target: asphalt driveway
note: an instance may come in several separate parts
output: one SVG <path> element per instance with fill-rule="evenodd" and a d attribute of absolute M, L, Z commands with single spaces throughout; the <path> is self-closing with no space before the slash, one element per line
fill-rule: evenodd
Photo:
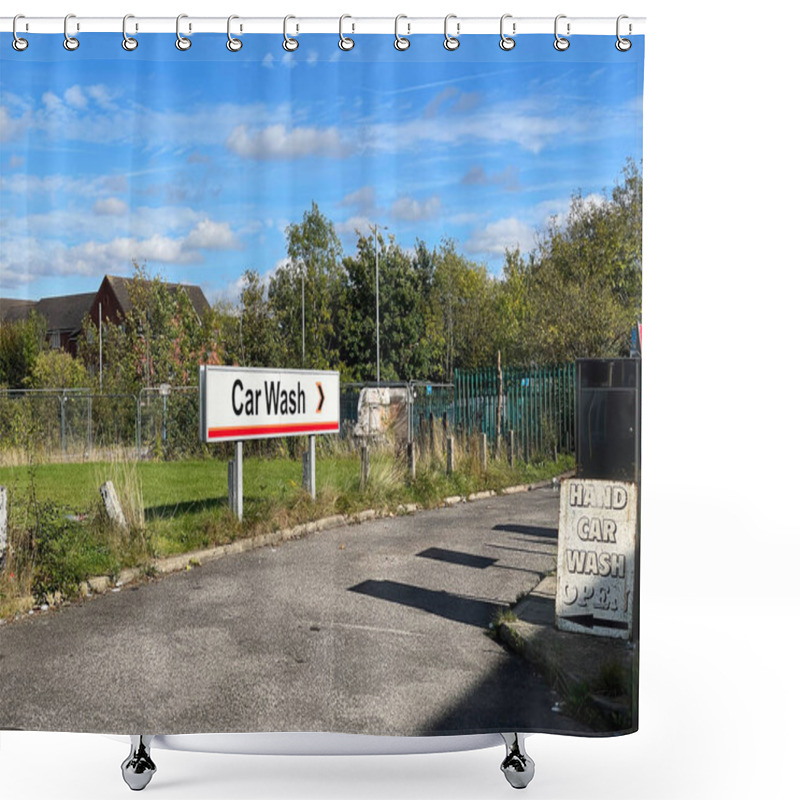
<path fill-rule="evenodd" d="M 115 733 L 176 733 L 242 731 L 322 731 L 406 735 L 514 731 L 583 730 L 575 722 L 551 710 L 554 695 L 529 665 L 485 634 L 492 617 L 556 566 L 558 493 L 549 488 L 320 532 L 300 540 L 230 556 L 201 567 L 0 627 L 0 728 L 42 729 Z"/>

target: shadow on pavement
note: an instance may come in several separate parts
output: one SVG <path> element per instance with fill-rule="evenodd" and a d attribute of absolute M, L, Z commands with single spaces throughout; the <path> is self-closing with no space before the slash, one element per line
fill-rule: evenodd
<path fill-rule="evenodd" d="M 587 734 L 591 731 L 583 724 L 552 710 L 555 696 L 546 682 L 523 660 L 509 653 L 490 674 L 460 697 L 454 698 L 451 707 L 422 726 L 425 732 L 444 734 L 453 733 L 463 734 L 492 732 L 573 732 L 579 734 Z"/>
<path fill-rule="evenodd" d="M 458 565 L 472 567 L 478 569 L 484 569 L 491 566 L 497 562 L 497 559 L 485 557 L 463 552 L 435 547 L 431 547 L 416 554 L 418 557 L 422 557 Z"/>
<path fill-rule="evenodd" d="M 538 537 L 556 539 L 558 538 L 558 532 L 557 528 L 548 528 L 536 526 L 531 526 L 515 524 L 500 524 L 494 526 L 491 530 L 525 534 Z"/>
<path fill-rule="evenodd" d="M 482 627 L 487 627 L 496 612 L 505 606 L 500 604 L 461 596 L 442 591 L 436 591 L 388 580 L 368 580 L 347 589 L 350 591 L 416 608 L 461 623 Z"/>

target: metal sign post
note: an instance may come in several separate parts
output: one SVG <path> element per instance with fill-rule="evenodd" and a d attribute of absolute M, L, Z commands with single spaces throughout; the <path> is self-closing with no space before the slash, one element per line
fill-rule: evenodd
<path fill-rule="evenodd" d="M 229 463 L 229 502 L 238 519 L 242 520 L 242 443 L 246 440 L 309 435 L 309 447 L 304 456 L 303 483 L 313 500 L 316 494 L 316 477 L 315 438 L 319 433 L 338 433 L 340 424 L 339 401 L 339 372 L 333 371 L 288 370 L 208 366 L 200 366 L 199 379 L 200 408 L 199 413 L 199 432 L 201 440 L 206 443 L 236 441 L 236 460 Z"/>

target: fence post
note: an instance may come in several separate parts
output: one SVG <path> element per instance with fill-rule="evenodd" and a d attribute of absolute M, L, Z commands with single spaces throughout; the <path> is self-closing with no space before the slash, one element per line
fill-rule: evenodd
<path fill-rule="evenodd" d="M 135 405 L 136 413 L 136 445 L 137 459 L 141 460 L 141 405 L 139 396 L 135 395 L 132 395 Z"/>
<path fill-rule="evenodd" d="M 407 443 L 407 460 L 410 479 L 413 481 L 416 479 L 416 458 L 414 442 L 412 440 Z"/>
<path fill-rule="evenodd" d="M 434 420 L 434 415 L 432 411 L 428 414 L 429 438 L 429 450 L 432 456 L 435 452 L 435 443 Z"/>
<path fill-rule="evenodd" d="M 89 394 L 87 402 L 87 429 L 88 451 L 89 456 L 91 457 L 93 445 L 92 416 L 92 396 Z"/>
<path fill-rule="evenodd" d="M 0 569 L 4 568 L 7 543 L 7 490 L 5 486 L 0 486 Z"/>
<path fill-rule="evenodd" d="M 508 431 L 507 439 L 508 459 L 509 464 L 513 469 L 515 461 L 515 439 L 514 430 L 512 429 Z"/>
<path fill-rule="evenodd" d="M 61 438 L 61 443 L 62 455 L 66 454 L 66 430 L 65 409 L 66 395 L 62 394 L 60 398 L 60 408 Z"/>
<path fill-rule="evenodd" d="M 361 471 L 360 482 L 362 491 L 366 489 L 369 479 L 370 462 L 369 459 L 369 449 L 367 445 L 361 445 Z"/>
<path fill-rule="evenodd" d="M 487 433 L 479 433 L 479 450 L 481 469 L 484 473 L 487 471 L 488 465 L 488 458 Z"/>
<path fill-rule="evenodd" d="M 446 470 L 448 475 L 451 475 L 454 471 L 454 437 L 448 436 L 446 439 Z"/>

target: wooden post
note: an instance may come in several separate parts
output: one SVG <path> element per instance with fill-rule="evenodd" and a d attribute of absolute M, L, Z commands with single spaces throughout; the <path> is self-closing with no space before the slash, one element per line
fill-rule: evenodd
<path fill-rule="evenodd" d="M 362 491 L 366 489 L 369 479 L 370 462 L 369 459 L 369 449 L 367 445 L 362 445 L 361 450 L 361 487 Z"/>
<path fill-rule="evenodd" d="M 479 433 L 479 452 L 481 468 L 483 472 L 486 472 L 488 467 L 488 451 L 487 437 L 486 433 Z"/>
<path fill-rule="evenodd" d="M 509 430 L 507 437 L 508 459 L 509 464 L 513 469 L 515 461 L 515 440 L 514 429 Z"/>
<path fill-rule="evenodd" d="M 409 441 L 407 444 L 407 457 L 409 476 L 413 482 L 416 478 L 416 459 L 415 446 L 413 441 Z"/>
<path fill-rule="evenodd" d="M 123 531 L 128 531 L 128 524 L 126 520 L 117 494 L 114 485 L 110 480 L 100 486 L 100 492 L 106 513 L 111 522 L 120 527 Z"/>
<path fill-rule="evenodd" d="M 454 437 L 449 435 L 446 439 L 446 470 L 448 475 L 451 475 L 454 471 Z"/>
<path fill-rule="evenodd" d="M 5 563 L 7 543 L 7 490 L 5 486 L 0 486 L 0 569 L 2 569 Z"/>

